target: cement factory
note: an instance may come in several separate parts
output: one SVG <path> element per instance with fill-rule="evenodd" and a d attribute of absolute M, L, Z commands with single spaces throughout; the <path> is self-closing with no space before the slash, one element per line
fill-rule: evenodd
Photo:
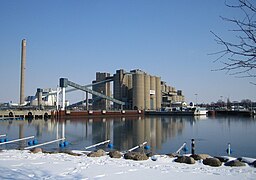
<path fill-rule="evenodd" d="M 169 108 L 175 106 L 181 106 L 185 99 L 181 90 L 177 90 L 173 87 L 169 86 L 159 77 L 150 75 L 140 70 L 131 70 L 130 72 L 126 72 L 123 69 L 117 70 L 115 74 L 111 76 L 110 73 L 102 72 L 96 72 L 96 80 L 92 81 L 92 84 L 86 85 L 81 88 L 73 87 L 78 89 L 66 89 L 68 85 L 65 81 L 64 89 L 42 89 L 38 88 L 35 96 L 28 96 L 26 99 L 29 105 L 41 107 L 52 106 L 57 106 L 57 109 L 73 109 L 78 108 L 88 110 L 156 110 L 158 111 L 164 108 Z M 86 99 L 71 105 L 66 98 L 66 93 L 79 89 L 86 92 Z M 89 98 L 89 93 L 93 95 Z M 93 87 L 90 89 L 87 87 Z M 61 82 L 60 87 L 62 87 Z"/>
<path fill-rule="evenodd" d="M 207 108 L 201 108 L 196 106 L 191 102 L 188 106 L 185 102 L 185 98 L 181 90 L 176 90 L 176 88 L 169 85 L 158 76 L 150 74 L 139 69 L 127 71 L 123 69 L 116 70 L 115 74 L 112 75 L 108 72 L 96 72 L 96 78 L 90 84 L 84 85 L 80 85 L 65 78 L 60 78 L 58 87 L 45 89 L 37 88 L 35 95 L 25 97 L 25 81 L 26 59 L 26 49 L 27 45 L 25 39 L 23 39 L 21 45 L 21 64 L 20 87 L 20 103 L 15 105 L 13 104 L 5 103 L 0 105 L 0 117 L 49 117 L 47 116 L 56 117 L 77 117 L 110 115 L 187 115 L 191 116 L 198 115 L 204 115 L 209 114 Z M 66 95 L 68 93 L 77 90 L 85 92 L 85 97 L 78 102 L 71 104 Z M 221 111 L 220 113 L 224 112 L 235 114 L 233 113 L 241 114 L 241 111 Z M 245 111 L 246 115 L 250 115 L 253 113 Z M 220 112 L 216 111 L 209 112 L 215 114 Z"/>
<path fill-rule="evenodd" d="M 182 106 L 185 99 L 181 90 L 176 90 L 175 87 L 167 85 L 166 82 L 162 81 L 160 77 L 148 74 L 148 73 L 138 69 L 127 71 L 122 69 L 116 70 L 115 74 L 112 75 L 107 72 L 96 72 L 96 79 L 91 82 L 93 83 L 86 85 L 79 85 L 64 78 L 60 78 L 60 82 L 59 87 L 54 89 L 50 88 L 46 89 L 37 88 L 35 95 L 25 97 L 25 84 L 26 50 L 26 40 L 23 38 L 21 45 L 21 64 L 20 87 L 20 103 L 18 104 L 19 108 L 24 107 L 39 110 L 47 109 L 50 110 L 73 110 L 75 109 L 86 110 L 147 110 L 158 111 L 176 106 Z M 81 101 L 70 105 L 69 101 L 66 98 L 66 93 L 76 90 L 83 90 L 86 94 L 86 98 L 81 100 Z M 66 88 L 71 85 L 71 89 Z"/>
<path fill-rule="evenodd" d="M 86 95 L 86 99 L 78 103 L 69 106 L 68 100 L 60 99 L 59 93 L 64 93 L 59 89 L 50 89 L 52 88 L 44 89 L 38 88 L 35 95 L 25 97 L 25 77 L 26 55 L 26 40 L 23 38 L 21 49 L 21 67 L 20 90 L 20 105 L 24 105 L 26 103 L 31 106 L 38 106 L 39 108 L 46 107 L 57 107 L 57 109 L 64 106 L 67 108 L 73 108 L 79 106 L 80 108 L 84 105 L 86 110 L 117 110 L 121 109 L 128 110 L 159 110 L 177 105 L 183 103 L 185 99 L 181 90 L 177 90 L 173 87 L 168 85 L 157 76 L 151 75 L 143 71 L 138 69 L 127 72 L 123 69 L 117 70 L 115 74 L 112 75 L 106 72 L 96 72 L 96 79 L 92 81 L 92 84 L 83 87 L 91 87 L 92 95 L 90 99 L 88 94 Z M 120 104 L 113 101 L 113 99 L 124 102 Z M 99 95 L 92 92 L 96 92 L 105 96 L 99 98 Z M 66 93 L 76 89 L 66 90 L 65 88 Z M 108 99 L 103 97 L 110 97 Z M 84 90 L 87 94 L 88 91 Z"/>
<path fill-rule="evenodd" d="M 173 87 L 169 86 L 159 77 L 148 74 L 138 69 L 127 72 L 122 69 L 116 71 L 116 73 L 112 76 L 108 73 L 96 72 L 96 80 L 91 84 L 113 80 L 113 88 L 110 82 L 103 83 L 92 86 L 92 89 L 97 92 L 101 93 L 107 96 L 111 96 L 111 89 L 113 89 L 113 98 L 126 103 L 122 108 L 122 105 L 115 103 L 112 105 L 108 100 L 100 98 L 94 95 L 92 99 L 92 109 L 114 109 L 137 110 L 160 110 L 163 108 L 170 107 L 175 104 L 180 104 L 184 101 L 184 97 L 181 90 L 177 90 Z"/>

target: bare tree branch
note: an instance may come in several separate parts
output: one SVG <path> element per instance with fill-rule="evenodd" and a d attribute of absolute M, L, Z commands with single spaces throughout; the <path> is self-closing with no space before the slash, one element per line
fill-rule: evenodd
<path fill-rule="evenodd" d="M 210 54 L 213 55 L 219 55 L 217 59 L 213 62 L 221 62 L 222 67 L 214 71 L 226 71 L 228 74 L 243 78 L 256 78 L 256 6 L 249 0 L 238 0 L 238 4 L 234 5 L 224 2 L 227 7 L 236 9 L 241 10 L 244 14 L 244 19 L 237 19 L 233 18 L 233 19 L 220 16 L 222 20 L 235 25 L 236 29 L 230 30 L 233 34 L 234 32 L 237 42 L 232 42 L 224 39 L 212 31 L 210 32 L 214 35 L 216 43 L 223 47 L 223 50 Z"/>

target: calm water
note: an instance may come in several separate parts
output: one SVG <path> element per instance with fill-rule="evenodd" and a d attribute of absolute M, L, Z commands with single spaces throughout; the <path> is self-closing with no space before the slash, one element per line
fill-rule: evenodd
<path fill-rule="evenodd" d="M 232 156 L 236 157 L 243 156 L 252 157 L 256 158 L 256 119 L 239 117 L 218 117 L 214 118 L 208 117 L 154 117 L 136 118 L 113 118 L 103 119 L 99 118 L 95 119 L 81 119 L 61 121 L 51 120 L 14 121 L 0 121 L 0 134 L 7 134 L 9 141 L 20 137 L 35 136 L 39 143 L 61 138 L 64 129 L 65 136 L 69 144 L 68 149 L 84 150 L 84 147 L 109 139 L 113 144 L 115 149 L 122 151 L 127 150 L 145 141 L 148 142 L 153 152 L 162 154 L 174 152 L 185 142 L 187 141 L 189 152 L 191 152 L 190 146 L 192 137 L 195 139 L 196 153 L 207 153 L 211 155 L 226 155 L 227 144 L 231 142 Z M 1 149 L 19 148 L 27 146 L 27 142 L 16 142 L 16 143 L 0 146 Z M 55 150 L 59 149 L 58 143 L 54 143 L 42 147 L 46 150 Z M 106 148 L 104 146 L 100 148 Z"/>

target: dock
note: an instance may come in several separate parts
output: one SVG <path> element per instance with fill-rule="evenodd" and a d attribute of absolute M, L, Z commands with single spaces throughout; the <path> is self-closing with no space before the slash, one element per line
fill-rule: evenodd
<path fill-rule="evenodd" d="M 255 115 L 254 112 L 250 111 L 239 111 L 235 110 L 237 111 L 225 110 L 211 110 L 213 111 L 208 111 L 208 115 L 211 116 L 237 116 L 250 117 Z"/>
<path fill-rule="evenodd" d="M 194 116 L 194 112 L 192 111 L 145 111 L 145 115 L 149 115 L 164 116 Z"/>
<path fill-rule="evenodd" d="M 8 110 L 4 110 L 0 111 L 0 119 L 10 118 L 14 119 L 25 118 L 33 118 L 37 119 L 46 118 L 50 118 L 51 116 L 51 110 L 20 110 L 16 110 L 10 109 Z"/>
<path fill-rule="evenodd" d="M 80 111 L 64 110 L 58 110 L 60 111 L 55 111 L 52 113 L 53 117 L 60 119 L 68 119 L 77 118 L 96 117 L 124 117 L 131 116 L 129 117 L 136 116 L 144 116 L 144 111 L 138 110 L 87 110 Z"/>

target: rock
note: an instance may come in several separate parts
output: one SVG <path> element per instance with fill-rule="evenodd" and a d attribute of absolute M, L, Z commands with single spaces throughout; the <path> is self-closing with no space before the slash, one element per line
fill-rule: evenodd
<path fill-rule="evenodd" d="M 206 154 L 196 154 L 189 156 L 195 159 L 193 160 L 201 160 L 202 159 L 203 160 L 210 157 L 210 155 Z"/>
<path fill-rule="evenodd" d="M 150 158 L 144 153 L 139 153 L 135 155 L 133 160 L 140 161 L 144 160 L 148 160 Z"/>
<path fill-rule="evenodd" d="M 145 153 L 137 152 L 129 152 L 125 154 L 124 153 L 124 158 L 127 159 L 137 160 L 138 161 L 143 160 L 147 160 L 148 158 L 146 154 Z"/>
<path fill-rule="evenodd" d="M 214 157 L 218 159 L 222 162 L 226 162 L 230 160 L 229 159 L 225 157 L 217 156 Z"/>
<path fill-rule="evenodd" d="M 102 156 L 106 155 L 106 152 L 102 149 L 100 149 L 96 151 L 100 156 Z"/>
<path fill-rule="evenodd" d="M 191 157 L 183 156 L 179 157 L 178 158 L 174 160 L 176 162 L 190 164 L 195 164 L 195 160 Z"/>
<path fill-rule="evenodd" d="M 250 164 L 250 165 L 256 168 L 256 161 L 255 161 Z"/>
<path fill-rule="evenodd" d="M 75 153 L 71 151 L 64 151 L 63 153 L 74 156 L 81 156 L 82 154 Z"/>
<path fill-rule="evenodd" d="M 33 153 L 37 153 L 41 152 L 42 153 L 43 152 L 42 148 L 34 148 L 29 151 Z"/>
<path fill-rule="evenodd" d="M 97 150 L 96 152 L 92 152 L 87 155 L 89 157 L 100 157 L 106 155 L 105 151 L 101 149 Z"/>
<path fill-rule="evenodd" d="M 112 158 L 121 158 L 122 156 L 122 154 L 118 151 L 111 151 L 111 153 L 110 151 L 108 155 Z"/>
<path fill-rule="evenodd" d="M 58 154 L 60 152 L 58 151 L 45 151 L 44 149 L 43 153 L 52 154 Z"/>
<path fill-rule="evenodd" d="M 205 158 L 207 159 L 203 160 L 203 164 L 206 165 L 208 165 L 214 167 L 218 167 L 222 165 L 222 163 L 219 159 L 215 158 Z"/>
<path fill-rule="evenodd" d="M 165 154 L 171 158 L 178 157 L 180 155 L 173 153 L 169 153 L 171 154 Z"/>
<path fill-rule="evenodd" d="M 97 153 L 95 152 L 90 152 L 90 153 L 86 155 L 89 157 L 99 157 Z"/>
<path fill-rule="evenodd" d="M 124 153 L 124 158 L 127 159 L 132 159 L 133 160 L 135 156 L 136 153 L 134 152 L 129 152 L 125 154 Z"/>
<path fill-rule="evenodd" d="M 233 161 L 229 161 L 224 164 L 226 166 L 236 167 L 245 166 L 245 163 L 242 162 L 238 160 L 231 160 Z"/>
<path fill-rule="evenodd" d="M 246 164 L 250 165 L 256 160 L 253 158 L 244 157 L 240 157 L 236 159 Z"/>

